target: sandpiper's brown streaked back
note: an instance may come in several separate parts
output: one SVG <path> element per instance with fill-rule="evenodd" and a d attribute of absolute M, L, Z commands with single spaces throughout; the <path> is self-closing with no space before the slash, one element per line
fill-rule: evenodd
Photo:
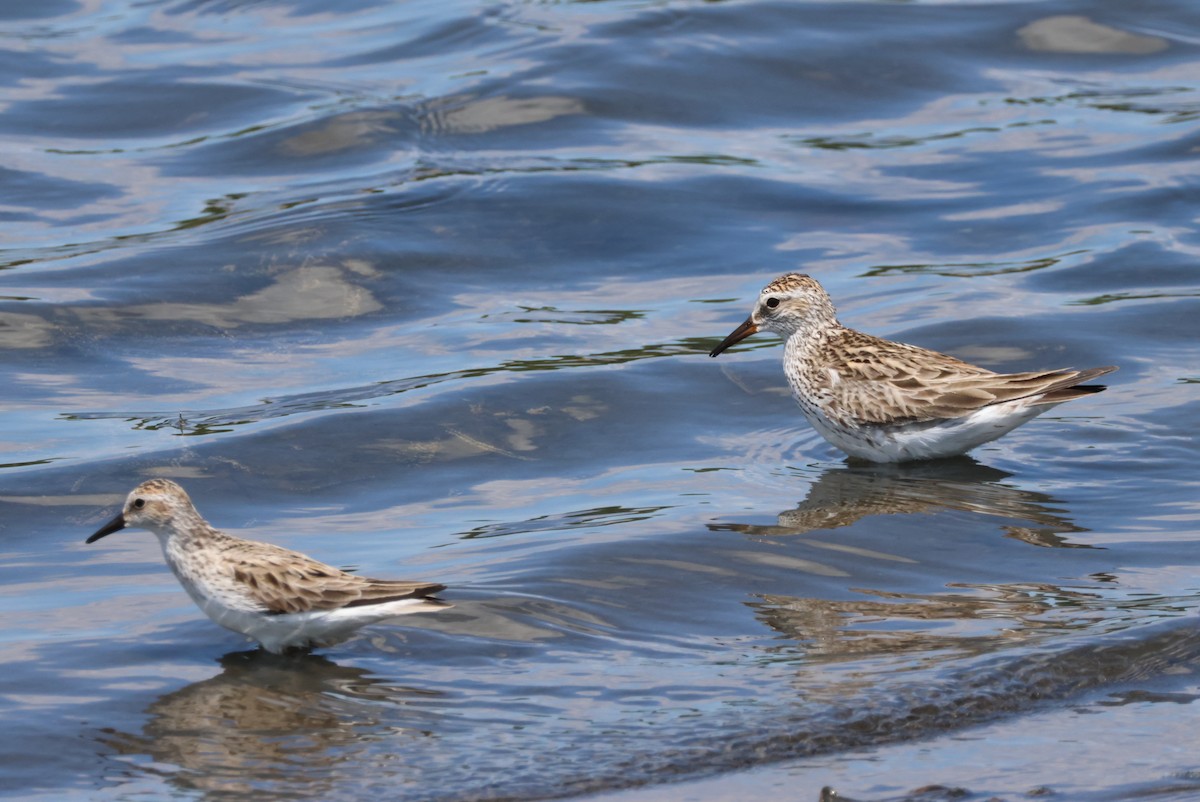
<path fill-rule="evenodd" d="M 874 462 L 899 462 L 959 455 L 999 437 L 1062 402 L 1103 391 L 1106 386 L 1082 384 L 1117 369 L 1111 366 L 1081 370 L 1067 369 L 1000 374 L 938 352 L 865 334 L 843 326 L 837 319 L 833 303 L 821 284 L 808 275 L 790 273 L 773 280 L 762 290 L 752 314 L 709 354 L 715 357 L 730 346 L 763 329 L 785 338 L 784 367 L 792 392 L 808 421 L 825 439 L 849 455 Z"/>

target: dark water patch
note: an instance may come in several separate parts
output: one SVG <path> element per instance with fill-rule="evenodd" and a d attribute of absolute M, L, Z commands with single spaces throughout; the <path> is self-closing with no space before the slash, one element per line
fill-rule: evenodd
<path fill-rule="evenodd" d="M 434 12 L 423 17 L 415 16 L 405 21 L 407 27 L 417 28 L 402 37 L 397 37 L 377 48 L 341 56 L 330 61 L 330 66 L 367 66 L 376 64 L 387 65 L 427 59 L 445 64 L 451 54 L 460 53 L 469 60 L 479 58 L 479 54 L 491 51 L 508 51 L 514 49 L 513 37 L 517 32 L 495 24 L 514 12 L 511 7 L 498 6 L 490 8 L 467 8 L 465 13 L 444 19 Z M 536 34 L 531 30 L 525 32 L 527 36 Z M 469 70 L 463 69 L 463 73 L 470 74 Z"/>
<path fill-rule="evenodd" d="M 1093 258 L 1074 264 L 1063 264 L 1060 269 L 1033 277 L 1035 287 L 1044 291 L 1069 292 L 1086 298 L 1088 292 L 1094 293 L 1112 288 L 1134 286 L 1145 289 L 1158 288 L 1189 287 L 1194 260 L 1187 253 L 1164 247 L 1163 242 L 1156 242 L 1154 234 L 1147 231 L 1146 239 L 1132 239 L 1117 247 L 1096 254 Z"/>
<path fill-rule="evenodd" d="M 370 402 L 447 383 L 459 383 L 496 374 L 537 372 L 621 365 L 640 360 L 706 353 L 716 340 L 697 338 L 689 343 L 665 343 L 622 352 L 582 355 L 565 355 L 535 360 L 510 362 L 495 366 L 380 382 L 368 386 L 264 399 L 257 405 L 221 410 L 183 410 L 156 413 L 134 412 L 73 412 L 60 414 L 62 420 L 79 421 L 117 419 L 132 422 L 134 429 L 154 431 L 173 430 L 186 435 L 202 435 L 229 431 L 228 427 L 248 424 L 301 414 L 369 406 Z"/>
<path fill-rule="evenodd" d="M 111 198 L 118 194 L 117 188 L 108 185 L 96 184 L 53 177 L 26 171 L 3 169 L 0 173 L 0 190 L 11 196 L 19 196 L 24 204 L 43 209 L 76 209 L 92 203 L 102 198 Z"/>
<path fill-rule="evenodd" d="M 570 512 L 561 514 L 540 516 L 517 523 L 490 524 L 477 527 L 459 535 L 468 539 L 499 537 L 512 534 L 526 535 L 533 532 L 544 531 L 548 532 L 567 531 L 578 527 L 620 526 L 647 520 L 666 509 L 662 507 L 630 508 L 612 506 Z"/>
<path fill-rule="evenodd" d="M 233 130 L 252 112 L 260 115 L 267 106 L 280 108 L 305 99 L 266 87 L 214 82 L 210 73 L 204 82 L 191 79 L 200 75 L 177 74 L 169 77 L 156 73 L 139 77 L 131 75 L 120 80 L 64 92 L 62 97 L 51 100 L 33 100 L 12 104 L 0 127 L 0 132 L 27 135 L 42 135 L 52 129 L 57 136 L 83 140 L 121 141 L 120 149 L 138 147 L 137 140 L 168 136 L 171 144 Z M 180 106 L 181 94 L 188 99 Z"/>
<path fill-rule="evenodd" d="M 236 0 L 179 0 L 168 5 L 167 13 L 171 15 L 185 16 L 192 15 L 199 17 L 213 16 L 219 18 L 232 14 L 279 9 L 289 18 L 315 17 L 321 21 L 329 9 L 318 0 Z M 383 0 L 348 0 L 343 9 L 344 13 L 352 14 L 387 6 Z"/>
<path fill-rule="evenodd" d="M 81 8 L 81 4 L 75 0 L 46 0 L 46 2 L 16 2 L 9 4 L 5 4 L 3 9 L 0 9 L 0 19 L 8 21 L 25 21 L 35 19 L 57 19 L 65 16 Z"/>
<path fill-rule="evenodd" d="M 1075 263 L 1083 262 L 1091 265 L 1086 251 L 1077 251 L 1058 255 L 1007 263 L 988 262 L 957 264 L 882 265 L 872 268 L 863 275 L 868 276 L 882 276 L 891 273 L 914 274 L 931 274 L 949 277 L 964 278 L 976 276 L 988 276 L 1029 273 L 1036 271 L 1053 268 L 1057 273 Z"/>
<path fill-rule="evenodd" d="M 0 463 L 0 469 L 11 468 L 26 468 L 43 465 L 48 465 L 56 461 L 56 458 L 44 458 L 46 459 L 23 461 L 25 462 L 4 463 Z"/>

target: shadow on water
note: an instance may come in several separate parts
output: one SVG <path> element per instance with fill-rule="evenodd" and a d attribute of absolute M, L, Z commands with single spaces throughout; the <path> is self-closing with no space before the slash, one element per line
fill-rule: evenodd
<path fill-rule="evenodd" d="M 806 664 L 860 661 L 859 674 L 866 679 L 876 673 L 871 661 L 878 661 L 885 672 L 943 664 L 953 660 L 1011 649 L 1016 642 L 1031 643 L 1088 630 L 1114 609 L 1099 578 L 1070 587 L 1044 581 L 1004 582 L 949 581 L 944 592 L 906 591 L 876 576 L 870 566 L 918 573 L 931 562 L 920 547 L 895 538 L 903 531 L 882 516 L 912 517 L 919 529 L 945 510 L 1006 519 L 999 527 L 1005 536 L 1039 548 L 1096 549 L 1089 544 L 1069 542 L 1065 536 L 1089 531 L 1071 521 L 1060 502 L 1047 494 L 1023 490 L 1003 483 L 1012 475 L 961 456 L 954 459 L 904 465 L 871 465 L 852 463 L 823 470 L 798 506 L 780 513 L 775 524 L 723 522 L 709 524 L 710 531 L 740 532 L 752 541 L 788 547 L 778 556 L 765 558 L 827 576 L 846 575 L 854 596 L 813 588 L 821 596 L 759 591 L 748 605 L 762 623 L 779 634 L 781 639 L 762 648 L 768 659 Z M 821 538 L 815 534 L 860 525 L 871 537 Z M 864 586 L 879 581 L 883 588 Z"/>
<path fill-rule="evenodd" d="M 788 718 L 797 727 L 790 732 L 780 731 L 776 722 L 766 728 L 777 732 L 745 733 L 730 737 L 729 748 L 740 748 L 761 759 L 784 758 L 891 742 L 897 739 L 927 736 L 962 728 L 1027 709 L 1040 702 L 1069 699 L 1092 689 L 1105 688 L 1115 692 L 1127 683 L 1154 683 L 1174 675 L 1191 675 L 1200 668 L 1200 634 L 1186 621 L 1173 621 L 1133 637 L 1111 637 L 1098 642 L 1031 652 L 1017 657 L 1005 656 L 966 662 L 926 683 L 853 682 L 853 693 L 819 694 L 797 674 L 798 690 L 812 707 Z"/>
<path fill-rule="evenodd" d="M 339 762 L 375 751 L 381 738 L 400 753 L 405 742 L 433 737 L 438 726 L 421 705 L 442 696 L 440 692 L 390 684 L 358 668 L 341 666 L 317 654 L 276 655 L 257 650 L 229 653 L 220 659 L 222 673 L 158 697 L 145 711 L 148 718 L 140 734 L 106 730 L 97 738 L 118 763 L 134 756 L 150 756 L 156 764 L 169 764 L 175 768 L 165 774 L 177 788 L 216 794 L 248 794 L 268 786 L 275 793 L 294 793 L 314 799 L 332 791 L 339 782 Z"/>
<path fill-rule="evenodd" d="M 1006 535 L 1036 546 L 1059 548 L 1096 548 L 1087 544 L 1069 542 L 1062 535 L 1089 531 L 1071 522 L 1061 511 L 1063 504 L 1047 494 L 1021 489 L 1002 483 L 1013 474 L 982 464 L 965 456 L 942 460 L 903 464 L 870 464 L 853 462 L 823 471 L 796 508 L 779 513 L 777 525 L 722 523 L 709 525 L 715 531 L 734 531 L 761 537 L 798 535 L 850 526 L 870 516 L 935 513 L 941 510 L 953 510 L 1020 520 L 1032 525 L 1004 525 Z"/>

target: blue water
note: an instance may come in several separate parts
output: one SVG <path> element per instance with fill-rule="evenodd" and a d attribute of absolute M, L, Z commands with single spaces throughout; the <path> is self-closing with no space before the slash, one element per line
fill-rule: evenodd
<path fill-rule="evenodd" d="M 825 784 L 854 799 L 900 798 L 919 786 L 953 783 L 983 798 L 1045 788 L 1068 798 L 1187 798 L 1200 792 L 1193 740 L 1200 553 L 1197 428 L 1200 424 L 1200 237 L 1196 233 L 1200 122 L 1200 9 L 1189 3 L 423 2 L 13 2 L 0 7 L 0 612 L 0 794 L 25 799 L 525 799 L 559 797 L 738 799 L 757 794 L 814 799 Z M 785 388 L 778 340 L 762 334 L 712 361 L 706 353 L 743 319 L 764 282 L 792 269 L 819 277 L 848 325 L 1006 370 L 1117 364 L 1106 393 L 1063 406 L 964 459 L 876 469 L 851 464 L 807 427 Z M 274 659 L 202 617 L 163 565 L 154 537 L 135 530 L 83 545 L 139 480 L 174 477 L 215 525 L 372 575 L 445 581 L 453 610 L 382 626 L 307 658 Z"/>

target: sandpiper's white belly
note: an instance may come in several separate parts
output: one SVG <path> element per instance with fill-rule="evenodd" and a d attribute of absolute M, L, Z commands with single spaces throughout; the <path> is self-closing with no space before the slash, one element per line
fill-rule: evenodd
<path fill-rule="evenodd" d="M 213 621 L 223 627 L 258 641 L 268 651 L 279 653 L 290 648 L 303 648 L 332 645 L 348 638 L 363 626 L 429 608 L 423 599 L 405 599 L 377 604 L 296 613 L 274 614 L 252 609 L 243 603 L 231 605 L 218 596 L 204 596 L 200 589 L 185 583 L 184 587 L 203 612 Z"/>
<path fill-rule="evenodd" d="M 1021 401 L 983 407 L 963 417 L 921 423 L 845 426 L 832 421 L 819 409 L 801 402 L 802 412 L 813 427 L 828 441 L 851 456 L 875 462 L 887 463 L 939 458 L 960 455 L 982 444 L 996 439 L 1055 405 L 1031 405 L 1025 399 Z"/>

